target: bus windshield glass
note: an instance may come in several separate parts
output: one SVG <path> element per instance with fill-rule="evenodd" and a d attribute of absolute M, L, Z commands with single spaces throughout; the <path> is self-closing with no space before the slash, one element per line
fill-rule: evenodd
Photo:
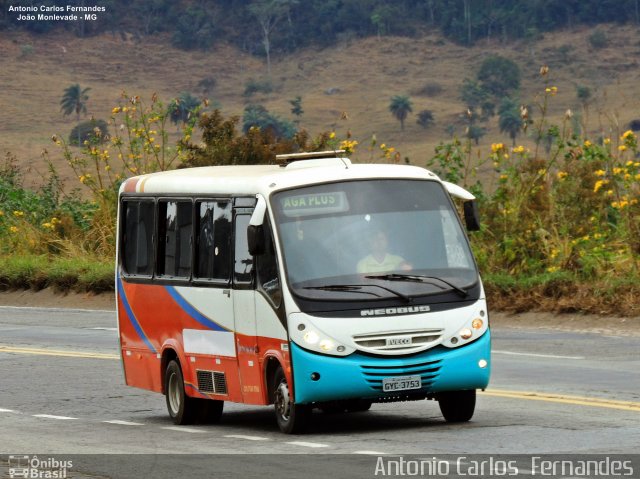
<path fill-rule="evenodd" d="M 327 300 L 358 300 L 404 298 L 455 292 L 463 296 L 468 288 L 476 284 L 478 275 L 470 249 L 451 201 L 439 181 L 387 179 L 353 181 L 325 184 L 282 191 L 273 195 L 272 202 L 285 264 L 287 280 L 294 294 L 310 299 Z"/>

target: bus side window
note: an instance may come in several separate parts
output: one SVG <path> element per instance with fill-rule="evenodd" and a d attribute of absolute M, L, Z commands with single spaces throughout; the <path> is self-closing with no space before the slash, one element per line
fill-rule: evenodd
<path fill-rule="evenodd" d="M 196 222 L 196 256 L 194 277 L 200 279 L 211 279 L 225 281 L 230 280 L 231 242 L 231 236 L 232 214 L 231 203 L 227 201 L 202 201 L 196 203 Z"/>
<path fill-rule="evenodd" d="M 251 284 L 252 280 L 253 264 L 254 264 L 252 255 L 248 252 L 247 229 L 250 219 L 250 215 L 246 214 L 237 214 L 235 220 L 235 245 L 234 280 L 234 284 Z"/>
<path fill-rule="evenodd" d="M 159 230 L 158 241 L 158 255 L 157 262 L 159 275 L 174 277 L 188 278 L 191 273 L 191 245 L 192 223 L 192 203 L 188 201 L 168 201 L 164 200 L 158 202 L 158 226 Z"/>
<path fill-rule="evenodd" d="M 124 217 L 124 225 L 122 253 L 122 265 L 125 273 L 133 275 L 151 276 L 153 263 L 151 260 L 153 252 L 153 243 L 152 239 L 154 220 L 154 203 L 151 201 L 123 201 Z"/>
<path fill-rule="evenodd" d="M 257 257 L 257 269 L 258 283 L 261 289 L 273 302 L 276 307 L 279 307 L 282 300 L 282 292 L 279 279 L 278 270 L 277 258 L 271 227 L 268 221 L 265 221 L 263 230 L 265 234 L 265 252 Z"/>

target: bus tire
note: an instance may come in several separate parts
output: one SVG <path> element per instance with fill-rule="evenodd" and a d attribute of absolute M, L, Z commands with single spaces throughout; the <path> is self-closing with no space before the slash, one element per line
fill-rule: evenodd
<path fill-rule="evenodd" d="M 476 390 L 464 390 L 460 391 L 456 391 L 441 393 L 438 396 L 439 407 L 444 417 L 447 422 L 465 422 L 470 420 L 474 414 L 476 399 Z"/>
<path fill-rule="evenodd" d="M 369 410 L 372 406 L 372 402 L 368 400 L 362 399 L 357 399 L 353 400 L 349 400 L 347 403 L 347 412 L 365 412 Z"/>
<path fill-rule="evenodd" d="M 179 364 L 176 360 L 171 360 L 168 365 L 165 372 L 166 403 L 169 415 L 176 425 L 192 424 L 199 409 L 196 399 L 189 397 L 185 392 L 183 375 Z"/>
<path fill-rule="evenodd" d="M 290 389 L 288 384 L 282 367 L 278 367 L 275 373 L 273 383 L 274 405 L 277 423 L 280 430 L 286 434 L 298 434 L 302 433 L 307 429 L 310 419 L 312 409 L 310 405 L 295 404 L 291 398 Z"/>
<path fill-rule="evenodd" d="M 205 424 L 216 424 L 220 422 L 224 406 L 224 401 L 207 399 L 195 399 L 198 403 L 198 412 L 197 416 L 198 422 Z"/>

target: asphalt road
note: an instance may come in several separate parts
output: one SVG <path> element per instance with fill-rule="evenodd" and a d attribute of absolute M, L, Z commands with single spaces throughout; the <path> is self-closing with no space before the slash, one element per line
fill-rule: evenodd
<path fill-rule="evenodd" d="M 636 454 L 640 447 L 640 349 L 635 338 L 539 330 L 502 328 L 493 330 L 493 369 L 490 389 L 479 395 L 475 416 L 470 423 L 451 425 L 443 420 L 436 402 L 424 401 L 374 405 L 369 412 L 345 414 L 314 413 L 311 431 L 304 436 L 289 436 L 279 433 L 271 408 L 226 404 L 221 425 L 176 427 L 169 420 L 162 395 L 124 386 L 117 350 L 117 337 L 114 312 L 0 307 L 0 455 L 147 454 L 135 460 L 143 478 L 172 470 L 162 459 L 167 454 L 209 454 L 235 455 L 219 461 L 215 473 L 203 462 L 202 469 L 209 477 L 264 476 L 266 470 L 296 478 L 298 468 L 310 467 L 313 456 L 341 455 L 335 460 L 321 462 L 326 471 L 338 477 L 373 477 L 377 457 L 398 455 L 543 454 Z M 168 456 L 173 464 L 198 472 L 197 458 Z M 131 456 L 118 456 L 123 469 Z M 307 455 L 307 459 L 292 460 L 294 453 Z M 96 465 L 90 477 L 102 477 Z M 0 477 L 8 466 L 0 460 Z M 237 454 L 255 455 L 239 460 Z M 125 472 L 112 477 L 131 477 Z"/>

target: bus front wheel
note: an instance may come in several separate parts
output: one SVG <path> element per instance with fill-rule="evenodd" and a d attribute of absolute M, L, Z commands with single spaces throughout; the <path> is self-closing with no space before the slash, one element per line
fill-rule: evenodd
<path fill-rule="evenodd" d="M 283 369 L 279 367 L 274 376 L 273 388 L 274 394 L 274 404 L 276 417 L 279 429 L 284 433 L 289 434 L 298 434 L 304 432 L 308 425 L 311 415 L 311 405 L 295 404 L 292 399 L 290 391 L 290 387 L 287 382 Z"/>
<path fill-rule="evenodd" d="M 474 414 L 476 399 L 476 390 L 464 390 L 462 391 L 456 391 L 440 393 L 438 396 L 439 407 L 444 417 L 447 422 L 465 422 L 470 420 Z"/>

